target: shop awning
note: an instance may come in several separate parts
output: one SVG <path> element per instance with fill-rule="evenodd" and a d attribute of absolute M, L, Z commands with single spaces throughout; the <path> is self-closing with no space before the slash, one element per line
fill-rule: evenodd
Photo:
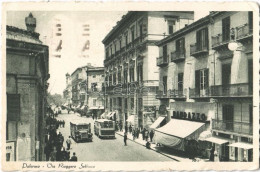
<path fill-rule="evenodd" d="M 101 116 L 101 118 L 105 119 L 106 117 L 106 113 L 104 112 Z"/>
<path fill-rule="evenodd" d="M 126 121 L 132 124 L 134 124 L 135 116 L 134 115 L 130 115 Z"/>
<path fill-rule="evenodd" d="M 165 118 L 166 117 L 161 117 L 157 118 L 157 119 L 150 127 L 151 129 L 155 129 L 159 127 L 161 123 Z"/>
<path fill-rule="evenodd" d="M 199 140 L 204 141 L 205 141 L 205 139 L 212 137 L 212 135 L 211 131 L 207 130 L 205 131 L 204 131 L 200 134 L 199 139 Z"/>
<path fill-rule="evenodd" d="M 203 141 L 206 141 L 214 143 L 221 145 L 222 144 L 228 143 L 230 141 L 227 139 L 221 138 L 212 136 L 212 137 L 207 138 Z"/>
<path fill-rule="evenodd" d="M 189 136 L 206 124 L 198 122 L 190 121 L 186 120 L 172 119 L 172 120 L 162 127 L 155 130 L 158 132 L 173 136 L 175 136 L 181 138 L 185 138 Z M 203 131 L 202 129 L 201 133 Z"/>
<path fill-rule="evenodd" d="M 172 120 L 162 127 L 157 129 L 155 129 L 155 142 L 175 149 L 184 151 L 185 149 L 184 145 L 185 143 L 184 139 L 191 140 L 197 140 L 199 136 L 199 135 L 205 128 L 205 124 L 203 123 L 185 120 L 173 119 Z"/>
<path fill-rule="evenodd" d="M 253 149 L 253 144 L 241 142 L 235 142 L 237 143 L 233 143 L 227 146 L 235 147 L 240 148 L 242 148 L 248 150 L 249 149 Z"/>

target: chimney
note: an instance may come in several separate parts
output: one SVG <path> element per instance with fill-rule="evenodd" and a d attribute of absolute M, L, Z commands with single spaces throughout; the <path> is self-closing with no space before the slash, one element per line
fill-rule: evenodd
<path fill-rule="evenodd" d="M 33 17 L 32 13 L 30 13 L 28 17 L 25 18 L 25 23 L 28 31 L 35 32 L 36 24 L 36 18 Z"/>

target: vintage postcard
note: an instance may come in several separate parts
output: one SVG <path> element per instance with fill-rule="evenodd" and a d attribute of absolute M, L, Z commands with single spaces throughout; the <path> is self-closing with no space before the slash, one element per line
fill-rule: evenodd
<path fill-rule="evenodd" d="M 259 6 L 255 3 L 249 2 L 120 2 L 7 2 L 2 4 L 2 87 L 1 156 L 2 171 L 142 171 L 183 170 L 254 170 L 259 168 Z"/>

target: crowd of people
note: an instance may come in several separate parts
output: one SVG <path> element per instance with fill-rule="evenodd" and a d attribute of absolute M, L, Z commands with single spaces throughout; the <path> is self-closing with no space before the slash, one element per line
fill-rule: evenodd
<path fill-rule="evenodd" d="M 61 132 L 58 132 L 58 128 L 64 128 L 65 126 L 65 121 L 58 120 L 54 117 L 53 113 L 54 114 L 51 110 L 52 109 L 48 109 L 49 111 L 49 115 L 46 120 L 46 128 L 45 145 L 44 152 L 46 156 L 46 161 L 73 161 L 77 160 L 77 158 L 75 152 L 74 152 L 72 157 L 70 157 L 70 153 L 71 145 L 72 142 L 70 136 L 66 139 L 67 148 L 64 147 L 64 137 Z"/>

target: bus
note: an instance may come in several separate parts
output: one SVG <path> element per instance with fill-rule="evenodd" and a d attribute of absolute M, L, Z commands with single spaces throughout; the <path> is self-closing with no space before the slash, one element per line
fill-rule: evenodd
<path fill-rule="evenodd" d="M 95 121 L 94 127 L 94 131 L 95 135 L 96 135 L 100 138 L 115 138 L 115 122 L 107 119 L 99 119 Z"/>
<path fill-rule="evenodd" d="M 79 121 L 75 122 L 70 122 L 70 128 L 71 136 L 76 142 L 83 141 L 83 140 L 92 141 L 93 138 L 92 137 L 93 134 L 91 132 L 91 123 L 87 124 L 88 123 L 82 123 Z"/>

